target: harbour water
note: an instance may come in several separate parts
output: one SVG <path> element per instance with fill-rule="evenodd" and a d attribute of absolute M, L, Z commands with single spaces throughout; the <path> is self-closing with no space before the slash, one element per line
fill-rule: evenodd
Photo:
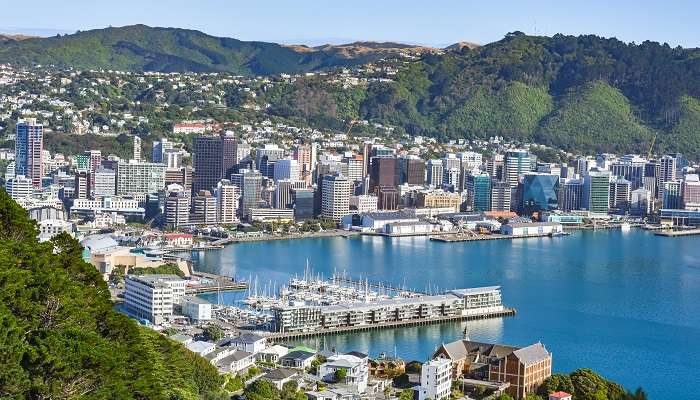
<path fill-rule="evenodd" d="M 425 238 L 385 238 L 381 237 L 333 238 L 263 242 L 229 245 L 225 249 L 198 253 L 194 259 L 197 269 L 243 278 L 258 275 L 260 284 L 285 284 L 293 274 L 302 274 L 307 258 L 314 271 L 328 277 L 335 271 L 346 270 L 349 275 L 424 290 L 440 291 L 453 288 L 502 285 L 504 304 L 518 310 L 516 317 L 500 319 L 348 334 L 309 339 L 306 343 L 320 347 L 364 351 L 374 356 L 382 352 L 413 360 L 426 360 L 440 343 L 458 340 L 466 326 L 472 340 L 524 345 L 541 340 L 553 354 L 555 371 L 567 372 L 580 367 L 591 368 L 631 389 L 642 386 L 653 399 L 685 398 L 687 384 L 694 381 L 700 362 L 700 237 L 665 238 L 634 229 L 626 233 L 618 230 L 575 232 L 569 237 L 458 243 L 432 242 Z M 242 298 L 242 292 L 222 293 L 223 302 L 232 303 Z M 201 295 L 213 302 L 217 302 L 217 294 Z"/>

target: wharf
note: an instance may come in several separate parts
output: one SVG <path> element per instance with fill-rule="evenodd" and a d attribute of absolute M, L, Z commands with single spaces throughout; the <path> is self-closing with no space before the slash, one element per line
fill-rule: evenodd
<path fill-rule="evenodd" d="M 696 235 L 700 235 L 700 229 L 689 229 L 685 230 L 663 230 L 654 232 L 654 235 L 658 236 L 671 237 L 692 236 Z"/>
<path fill-rule="evenodd" d="M 327 329 L 318 329 L 313 331 L 301 332 L 287 332 L 283 333 L 277 332 L 266 335 L 266 338 L 274 342 L 278 342 L 286 340 L 346 333 L 351 332 L 369 331 L 387 329 L 445 323 L 450 322 L 466 321 L 508 317 L 515 316 L 517 311 L 513 308 L 504 308 L 504 311 L 493 312 L 475 315 L 466 315 L 444 316 L 437 317 L 396 321 L 365 325 L 350 326 Z"/>
<path fill-rule="evenodd" d="M 368 280 L 358 279 L 354 279 L 347 277 L 341 277 L 335 276 L 327 279 L 331 281 L 338 283 L 356 286 L 360 286 L 364 287 L 366 284 L 369 288 L 376 289 L 381 289 L 390 291 L 395 292 L 406 292 L 417 295 L 427 295 L 427 293 L 416 290 L 409 289 L 396 287 L 389 284 L 374 282 Z"/>
<path fill-rule="evenodd" d="M 552 237 L 552 234 L 540 234 L 518 235 L 491 234 L 489 235 L 478 234 L 470 235 L 462 235 L 454 234 L 452 235 L 443 235 L 430 237 L 430 240 L 435 241 L 451 243 L 452 242 L 464 242 L 488 240 L 500 240 L 533 238 L 546 237 Z"/>
<path fill-rule="evenodd" d="M 230 277 L 214 274 L 204 272 L 192 271 L 190 275 L 197 277 L 206 279 L 212 282 L 208 283 L 204 283 L 187 287 L 185 292 L 188 294 L 194 294 L 214 292 L 222 291 L 243 290 L 248 289 L 248 283 L 236 281 Z"/>
<path fill-rule="evenodd" d="M 357 232 L 346 231 L 340 230 L 330 230 L 330 231 L 307 233 L 280 235 L 269 235 L 269 234 L 250 236 L 232 237 L 220 239 L 211 242 L 211 245 L 216 246 L 223 246 L 227 244 L 265 241 L 290 240 L 315 238 L 338 237 L 347 238 L 361 235 Z"/>

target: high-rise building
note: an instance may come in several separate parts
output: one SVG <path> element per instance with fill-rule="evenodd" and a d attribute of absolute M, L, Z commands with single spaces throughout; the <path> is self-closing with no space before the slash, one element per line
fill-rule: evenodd
<path fill-rule="evenodd" d="M 410 157 L 403 157 L 399 159 L 400 175 L 399 184 L 418 185 L 424 185 L 426 177 L 426 166 L 425 161 L 415 156 Z"/>
<path fill-rule="evenodd" d="M 167 138 L 163 138 L 158 141 L 154 141 L 152 147 L 152 154 L 151 158 L 153 163 L 165 163 L 165 153 L 169 150 L 173 150 L 173 142 L 168 140 Z"/>
<path fill-rule="evenodd" d="M 394 157 L 380 156 L 382 157 L 373 157 L 371 162 L 370 171 L 370 183 L 369 192 L 375 192 L 378 187 L 396 187 L 398 183 L 398 160 Z"/>
<path fill-rule="evenodd" d="M 467 193 L 467 207 L 472 210 L 478 212 L 491 210 L 491 177 L 487 174 L 473 171 L 465 175 L 465 189 Z"/>
<path fill-rule="evenodd" d="M 80 171 L 75 174 L 74 188 L 73 199 L 86 199 L 90 196 L 91 190 L 90 181 L 91 181 L 89 172 Z"/>
<path fill-rule="evenodd" d="M 218 183 L 216 192 L 217 200 L 217 219 L 220 224 L 230 224 L 238 222 L 237 215 L 239 200 L 241 196 L 239 187 L 234 185 L 228 180 L 222 180 Z"/>
<path fill-rule="evenodd" d="M 643 188 L 639 188 L 631 192 L 630 209 L 630 214 L 638 216 L 646 216 L 651 214 L 652 210 L 653 203 L 653 199 L 650 191 Z"/>
<path fill-rule="evenodd" d="M 441 188 L 443 183 L 443 167 L 442 160 L 434 159 L 428 161 L 427 168 L 427 184 L 436 188 Z"/>
<path fill-rule="evenodd" d="M 491 189 L 491 211 L 511 211 L 511 194 L 512 188 L 508 182 L 500 181 L 492 178 Z"/>
<path fill-rule="evenodd" d="M 622 177 L 630 182 L 632 190 L 636 189 L 643 186 L 643 182 L 645 163 L 643 162 L 619 161 L 611 164 L 610 167 L 611 174 L 614 176 Z"/>
<path fill-rule="evenodd" d="M 687 174 L 685 178 L 682 191 L 683 203 L 684 208 L 690 210 L 700 210 L 700 177 L 696 174 Z"/>
<path fill-rule="evenodd" d="M 659 159 L 659 170 L 657 182 L 657 186 L 661 192 L 662 191 L 665 190 L 665 183 L 670 181 L 674 181 L 677 179 L 676 176 L 677 171 L 676 158 L 669 155 L 665 155 Z"/>
<path fill-rule="evenodd" d="M 133 140 L 133 160 L 137 161 L 141 161 L 142 151 L 142 140 L 138 135 L 134 135 Z"/>
<path fill-rule="evenodd" d="M 223 178 L 223 172 L 222 167 L 223 159 L 221 138 L 216 136 L 198 136 L 194 138 L 193 170 L 193 180 L 192 189 L 195 193 L 201 190 L 209 190 L 217 185 L 219 181 Z"/>
<path fill-rule="evenodd" d="M 262 198 L 262 175 L 260 171 L 244 169 L 240 171 L 239 174 L 234 174 L 232 177 L 232 181 L 235 185 L 238 179 L 240 183 L 239 186 L 241 189 L 241 213 L 245 218 L 249 217 L 251 209 L 258 208 Z"/>
<path fill-rule="evenodd" d="M 229 133 L 222 133 L 219 138 L 221 145 L 221 179 L 227 179 L 234 171 L 239 161 L 237 148 L 238 144 L 237 140 L 233 134 Z"/>
<path fill-rule="evenodd" d="M 452 153 L 448 153 L 442 160 L 443 166 L 443 185 L 449 185 L 453 187 L 453 190 L 459 190 L 461 175 L 461 161 L 456 155 Z"/>
<path fill-rule="evenodd" d="M 560 210 L 567 211 L 578 210 L 582 208 L 583 180 L 581 179 L 563 179 L 560 183 L 560 192 L 558 198 Z"/>
<path fill-rule="evenodd" d="M 117 168 L 117 195 L 121 196 L 126 195 L 144 195 L 150 193 L 156 193 L 165 187 L 165 166 L 162 164 L 142 162 L 138 162 L 133 159 L 128 162 L 120 161 Z"/>
<path fill-rule="evenodd" d="M 353 212 L 362 213 L 370 212 L 378 210 L 378 200 L 377 196 L 373 195 L 357 195 L 350 197 L 350 206 Z"/>
<path fill-rule="evenodd" d="M 93 173 L 94 177 L 93 182 L 94 180 L 93 192 L 95 196 L 112 196 L 116 195 L 116 171 L 102 167 L 98 167 Z"/>
<path fill-rule="evenodd" d="M 466 152 L 461 152 L 456 154 L 457 158 L 461 160 L 461 167 L 463 171 L 471 171 L 475 169 L 481 169 L 483 162 L 483 157 L 481 153 L 473 152 L 470 151 Z"/>
<path fill-rule="evenodd" d="M 610 171 L 590 170 L 584 178 L 584 186 L 582 206 L 591 214 L 600 216 L 607 215 L 609 208 L 609 194 L 610 196 L 609 185 L 611 177 Z"/>
<path fill-rule="evenodd" d="M 526 172 L 530 171 L 531 165 L 531 161 L 528 152 L 525 150 L 509 150 L 505 156 L 505 181 L 513 188 L 517 187 L 520 179 Z"/>
<path fill-rule="evenodd" d="M 322 189 L 322 197 L 321 214 L 322 218 L 329 219 L 338 222 L 345 216 L 349 214 L 349 201 L 353 187 L 352 183 L 348 178 L 341 175 L 327 175 L 323 177 L 321 191 Z"/>
<path fill-rule="evenodd" d="M 217 224 L 217 199 L 207 190 L 200 190 L 192 199 L 192 214 L 190 220 L 193 223 L 207 225 L 213 225 Z"/>
<path fill-rule="evenodd" d="M 277 182 L 274 195 L 275 195 L 274 207 L 280 209 L 287 208 L 291 208 L 293 204 L 292 190 L 298 189 L 302 189 L 306 188 L 306 181 L 296 180 L 284 179 Z"/>
<path fill-rule="evenodd" d="M 173 184 L 168 186 L 166 193 L 166 197 L 164 201 L 164 224 L 169 228 L 173 229 L 189 223 L 189 219 L 191 200 L 190 193 L 181 186 L 179 185 Z"/>
<path fill-rule="evenodd" d="M 521 209 L 525 212 L 529 214 L 533 212 L 550 211 L 558 208 L 559 180 L 559 175 L 539 173 L 525 173 L 522 179 L 522 188 Z"/>
<path fill-rule="evenodd" d="M 284 149 L 279 148 L 276 144 L 265 144 L 265 146 L 256 150 L 256 169 L 264 176 L 270 178 L 274 178 L 274 165 L 277 160 L 284 158 Z"/>
<path fill-rule="evenodd" d="M 662 196 L 663 204 L 664 209 L 683 209 L 681 190 L 682 186 L 680 181 L 675 180 L 673 181 L 668 181 L 664 183 Z"/>
<path fill-rule="evenodd" d="M 304 180 L 310 187 L 313 180 L 313 172 L 316 165 L 316 143 L 311 144 L 300 144 L 295 149 L 293 155 L 297 162 L 299 169 L 299 179 Z"/>
<path fill-rule="evenodd" d="M 451 360 L 443 358 L 437 358 L 426 363 L 422 366 L 420 384 L 417 390 L 418 400 L 442 400 L 447 399 L 451 396 L 452 378 L 452 364 Z"/>
<path fill-rule="evenodd" d="M 347 170 L 345 175 L 352 181 L 357 182 L 362 181 L 363 177 L 364 177 L 363 173 L 364 167 L 364 161 L 361 155 L 350 155 L 345 157 L 344 156 L 342 163 L 347 165 Z"/>
<path fill-rule="evenodd" d="M 293 159 L 280 159 L 275 162 L 274 175 L 274 181 L 277 182 L 281 180 L 299 181 L 299 168 L 297 160 Z"/>
<path fill-rule="evenodd" d="M 623 214 L 629 210 L 632 189 L 632 185 L 629 180 L 622 178 L 615 178 L 610 181 L 609 207 L 611 211 Z"/>
<path fill-rule="evenodd" d="M 400 202 L 400 196 L 397 186 L 378 186 L 376 189 L 376 195 L 378 199 L 378 208 L 381 210 L 395 210 L 399 208 Z"/>
<path fill-rule="evenodd" d="M 300 222 L 313 219 L 314 217 L 314 190 L 309 188 L 310 189 L 292 189 L 292 195 L 294 211 L 294 217 L 295 221 Z"/>
<path fill-rule="evenodd" d="M 493 178 L 499 181 L 503 181 L 505 174 L 504 170 L 505 168 L 505 159 L 504 155 L 500 154 L 494 154 L 492 158 L 487 161 L 487 173 Z"/>
<path fill-rule="evenodd" d="M 88 156 L 88 170 L 90 178 L 90 185 L 94 190 L 95 178 L 95 171 L 101 166 L 102 160 L 101 150 L 91 150 L 84 153 Z"/>
<path fill-rule="evenodd" d="M 32 180 L 28 178 L 23 175 L 15 175 L 6 181 L 6 192 L 11 196 L 13 200 L 18 200 L 23 199 L 29 197 L 32 193 L 33 189 L 33 185 Z"/>
<path fill-rule="evenodd" d="M 42 179 L 44 174 L 44 164 L 42 159 L 43 145 L 43 125 L 36 122 L 36 119 L 27 119 L 18 121 L 16 126 L 15 149 L 15 170 L 16 175 L 21 175 L 31 180 L 33 188 L 40 188 Z"/>
<path fill-rule="evenodd" d="M 166 168 L 165 173 L 165 182 L 166 186 L 172 184 L 177 184 L 183 186 L 183 188 L 189 192 L 192 192 L 192 188 L 193 172 L 191 167 L 182 167 L 178 168 Z"/>

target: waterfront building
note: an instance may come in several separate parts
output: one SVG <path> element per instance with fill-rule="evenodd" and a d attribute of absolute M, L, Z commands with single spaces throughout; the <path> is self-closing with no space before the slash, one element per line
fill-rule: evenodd
<path fill-rule="evenodd" d="M 511 192 L 512 188 L 508 182 L 500 181 L 492 179 L 491 188 L 491 211 L 511 211 Z"/>
<path fill-rule="evenodd" d="M 294 221 L 299 222 L 314 219 L 314 190 L 309 188 L 310 189 L 292 189 L 292 196 L 294 215 Z"/>
<path fill-rule="evenodd" d="M 399 208 L 401 197 L 398 188 L 395 186 L 380 186 L 376 188 L 375 192 L 378 199 L 378 208 L 382 210 L 395 210 Z"/>
<path fill-rule="evenodd" d="M 530 214 L 534 212 L 550 211 L 558 208 L 559 180 L 558 175 L 542 173 L 525 173 L 523 176 L 521 208 L 525 213 Z"/>
<path fill-rule="evenodd" d="M 563 211 L 581 210 L 583 187 L 584 184 L 582 179 L 563 179 L 560 183 L 560 191 L 558 198 L 559 203 L 558 208 Z"/>
<path fill-rule="evenodd" d="M 173 305 L 179 303 L 181 299 L 185 296 L 186 281 L 175 275 L 147 275 L 139 276 L 127 275 L 125 278 L 125 290 L 124 295 L 125 301 L 125 305 L 128 311 L 140 318 L 144 318 L 157 325 L 159 325 L 164 322 L 173 315 Z"/>
<path fill-rule="evenodd" d="M 189 219 L 191 200 L 190 193 L 188 192 L 181 186 L 173 184 L 167 187 L 167 196 L 164 201 L 164 225 L 172 229 L 189 224 L 190 220 Z"/>
<path fill-rule="evenodd" d="M 450 398 L 452 391 L 452 364 L 450 360 L 442 358 L 434 359 L 422 365 L 421 370 L 420 386 L 416 390 L 418 393 L 418 400 L 441 400 Z"/>
<path fill-rule="evenodd" d="M 139 162 L 131 159 L 129 162 L 119 161 L 117 169 L 117 188 L 116 192 L 118 196 L 131 195 L 143 195 L 151 193 L 156 193 L 165 187 L 165 166 L 157 163 Z"/>
<path fill-rule="evenodd" d="M 433 187 L 437 188 L 441 188 L 443 183 L 443 167 L 442 160 L 429 160 L 427 166 L 427 184 Z"/>
<path fill-rule="evenodd" d="M 197 322 L 208 321 L 212 319 L 212 304 L 205 300 L 195 296 L 182 297 L 181 306 L 182 314 L 190 318 L 192 321 Z"/>
<path fill-rule="evenodd" d="M 352 183 L 348 178 L 341 175 L 325 175 L 322 180 L 322 188 L 321 186 L 322 195 L 321 214 L 322 218 L 329 219 L 338 222 L 346 215 L 350 214 L 349 207 L 349 200 L 352 193 Z"/>
<path fill-rule="evenodd" d="M 238 222 L 237 216 L 239 201 L 241 196 L 239 187 L 234 185 L 228 180 L 221 180 L 217 185 L 216 193 L 217 203 L 217 221 L 221 224 L 232 224 Z"/>
<path fill-rule="evenodd" d="M 700 226 L 700 211 L 677 209 L 661 209 L 659 212 L 659 218 L 662 224 L 677 226 Z"/>
<path fill-rule="evenodd" d="M 426 166 L 425 161 L 416 156 L 401 157 L 399 160 L 400 173 L 399 184 L 418 185 L 425 185 Z"/>
<path fill-rule="evenodd" d="M 501 233 L 506 235 L 521 236 L 538 236 L 555 234 L 563 232 L 562 224 L 550 222 L 526 222 L 518 223 L 515 222 L 507 224 L 501 226 Z"/>
<path fill-rule="evenodd" d="M 664 183 L 662 196 L 663 206 L 664 209 L 683 209 L 681 191 L 682 186 L 680 181 L 668 181 Z"/>
<path fill-rule="evenodd" d="M 323 381 L 331 383 L 338 383 L 352 388 L 359 393 L 365 392 L 368 384 L 369 376 L 368 358 L 364 354 L 352 353 L 346 354 L 336 354 L 328 357 L 326 361 L 319 366 L 318 375 Z M 344 377 L 339 383 L 336 379 L 338 371 L 344 371 Z"/>
<path fill-rule="evenodd" d="M 305 189 L 307 186 L 305 181 L 297 180 L 284 179 L 278 181 L 276 185 L 274 195 L 274 208 L 291 208 L 293 204 L 292 190 L 297 189 Z"/>
<path fill-rule="evenodd" d="M 38 124 L 36 119 L 18 120 L 15 133 L 15 174 L 24 176 L 32 182 L 32 187 L 37 188 L 41 188 L 41 181 L 44 175 L 44 164 L 42 159 L 43 147 L 43 132 L 44 128 L 42 124 Z"/>
<path fill-rule="evenodd" d="M 521 348 L 507 345 L 476 342 L 466 339 L 441 345 L 432 356 L 436 359 L 450 361 L 452 366 L 452 377 L 457 378 L 466 378 L 494 382 L 503 382 L 509 384 L 505 392 L 514 398 L 521 399 L 531 393 L 535 393 L 539 387 L 552 373 L 552 355 L 540 342 Z"/>
<path fill-rule="evenodd" d="M 207 190 L 200 190 L 192 199 L 192 214 L 190 219 L 190 223 L 206 225 L 216 225 L 218 221 L 217 218 L 217 199 Z"/>
<path fill-rule="evenodd" d="M 431 191 L 421 191 L 416 194 L 416 199 L 415 206 L 419 208 L 438 208 L 449 207 L 455 212 L 459 211 L 461 203 L 461 196 L 457 193 L 448 192 L 441 190 L 433 190 Z"/>
<path fill-rule="evenodd" d="M 591 170 L 584 178 L 583 195 L 582 208 L 586 209 L 591 216 L 605 216 L 608 214 L 609 206 L 609 194 L 610 196 L 609 185 L 611 176 L 609 171 Z"/>
<path fill-rule="evenodd" d="M 350 207 L 353 212 L 362 213 L 366 213 L 376 211 L 378 210 L 378 200 L 377 196 L 371 195 L 359 195 L 355 196 L 351 196 L 349 201 Z"/>
<path fill-rule="evenodd" d="M 301 306 L 291 305 L 279 306 L 274 309 L 275 327 L 278 332 L 306 332 L 344 327 L 358 327 L 389 322 L 395 322 L 446 317 L 488 315 L 492 313 L 502 312 L 504 308 L 501 302 L 500 286 L 452 290 L 442 295 L 426 296 L 373 301 L 361 303 L 344 303 L 332 305 L 305 305 Z"/>
<path fill-rule="evenodd" d="M 465 188 L 467 195 L 467 199 L 466 203 L 467 208 L 473 211 L 487 211 L 491 210 L 491 178 L 488 174 L 472 171 L 465 175 Z"/>
<path fill-rule="evenodd" d="M 261 208 L 251 208 L 249 211 L 248 217 L 250 221 L 255 221 L 266 222 L 270 221 L 283 222 L 294 222 L 294 209 Z"/>
<path fill-rule="evenodd" d="M 689 174 L 685 176 L 683 184 L 682 193 L 683 201 L 683 205 L 685 209 L 696 210 L 700 209 L 700 177 L 696 174 Z"/>
<path fill-rule="evenodd" d="M 615 178 L 610 181 L 609 192 L 610 190 L 609 199 L 609 208 L 611 212 L 615 212 L 623 214 L 629 210 L 631 198 L 632 185 L 630 181 L 623 178 Z"/>
<path fill-rule="evenodd" d="M 117 176 L 115 171 L 113 170 L 102 167 L 98 167 L 93 173 L 94 177 L 93 182 L 94 182 L 93 191 L 94 196 L 112 196 L 116 195 L 116 186 Z"/>
<path fill-rule="evenodd" d="M 651 214 L 653 210 L 653 200 L 651 192 L 648 190 L 643 188 L 639 188 L 632 191 L 630 198 L 630 214 L 637 216 L 646 216 Z"/>
<path fill-rule="evenodd" d="M 145 209 L 139 206 L 139 201 L 132 198 L 126 198 L 115 196 L 105 196 L 92 199 L 75 199 L 70 210 L 70 214 L 72 218 L 89 219 L 93 219 L 100 214 L 112 214 L 122 216 L 127 221 L 139 222 L 143 221 L 145 214 Z"/>

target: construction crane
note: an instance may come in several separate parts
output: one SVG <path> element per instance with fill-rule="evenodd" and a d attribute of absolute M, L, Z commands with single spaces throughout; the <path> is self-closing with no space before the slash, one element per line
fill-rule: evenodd
<path fill-rule="evenodd" d="M 348 136 L 353 127 L 358 121 L 354 120 L 350 120 L 348 129 L 347 130 L 345 133 L 346 136 Z"/>
<path fill-rule="evenodd" d="M 654 137 L 653 136 L 647 155 L 647 159 L 651 159 L 652 155 L 653 148 L 657 137 L 655 134 Z"/>

